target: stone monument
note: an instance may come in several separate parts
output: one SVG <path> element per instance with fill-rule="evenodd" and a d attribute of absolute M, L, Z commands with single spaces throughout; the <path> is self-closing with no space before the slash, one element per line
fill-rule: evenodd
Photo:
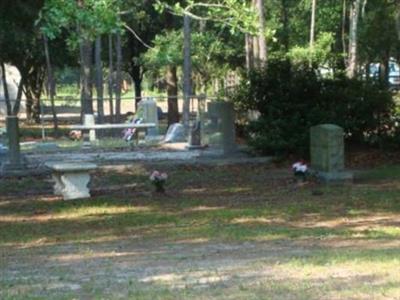
<path fill-rule="evenodd" d="M 6 75 L 6 80 L 8 92 L 12 108 L 13 106 L 14 108 L 16 100 L 18 91 L 19 84 L 21 80 L 21 76 L 19 70 L 14 66 L 7 64 L 5 65 Z M 0 75 L 0 115 L 6 116 L 7 114 L 5 98 L 4 91 L 4 84 Z M 20 105 L 20 112 L 25 111 L 25 104 L 24 95 L 23 95 Z M 1 70 L 0 73 L 1 75 Z"/>
<path fill-rule="evenodd" d="M 143 123 L 152 123 L 156 124 L 156 128 L 149 128 L 147 132 L 147 137 L 152 137 L 157 136 L 159 132 L 158 128 L 159 124 L 158 119 L 158 110 L 156 101 L 152 98 L 146 98 L 139 102 L 138 106 L 137 117 L 141 118 L 143 119 Z"/>
<path fill-rule="evenodd" d="M 186 142 L 186 136 L 185 132 L 184 127 L 182 124 L 178 123 L 175 123 L 170 125 L 167 132 L 165 136 L 164 142 L 167 143 L 179 143 Z"/>
<path fill-rule="evenodd" d="M 205 148 L 205 145 L 203 143 L 204 132 L 203 125 L 205 121 L 204 119 L 206 102 L 206 95 L 203 94 L 198 97 L 197 105 L 198 103 L 196 121 L 193 123 L 190 129 L 188 146 L 186 147 L 190 150 L 201 149 Z"/>
<path fill-rule="evenodd" d="M 351 172 L 345 171 L 345 167 L 344 163 L 345 159 L 344 152 L 344 132 L 342 128 L 333 124 L 323 124 L 315 126 L 310 129 L 310 136 L 311 166 L 312 170 L 316 171 L 321 179 L 326 182 L 335 182 L 348 181 L 353 179 L 353 175 Z"/>

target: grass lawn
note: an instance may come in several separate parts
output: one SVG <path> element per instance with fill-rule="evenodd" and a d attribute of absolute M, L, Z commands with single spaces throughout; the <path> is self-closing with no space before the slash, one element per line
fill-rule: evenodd
<path fill-rule="evenodd" d="M 162 165 L 157 167 L 168 172 L 169 178 L 166 195 L 154 194 L 147 175 L 156 167 L 136 164 L 132 166 L 104 168 L 93 177 L 93 199 L 65 202 L 51 195 L 51 185 L 47 178 L 0 180 L 0 299 L 400 299 L 400 169 L 394 166 L 371 170 L 360 175 L 355 184 L 342 186 L 312 186 L 295 187 L 288 171 L 261 165 L 218 167 L 203 167 Z"/>

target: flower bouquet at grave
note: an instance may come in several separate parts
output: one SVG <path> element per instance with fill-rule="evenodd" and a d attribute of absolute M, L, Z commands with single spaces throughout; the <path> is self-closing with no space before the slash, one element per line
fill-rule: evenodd
<path fill-rule="evenodd" d="M 164 188 L 166 181 L 168 178 L 168 177 L 167 173 L 162 173 L 156 170 L 154 171 L 153 171 L 149 178 L 150 180 L 153 184 L 155 186 L 156 192 L 160 193 L 164 193 L 165 192 L 165 188 Z"/>
<path fill-rule="evenodd" d="M 306 163 L 302 160 L 296 162 L 292 165 L 292 169 L 294 176 L 297 180 L 305 181 L 307 177 L 308 173 L 308 167 Z"/>

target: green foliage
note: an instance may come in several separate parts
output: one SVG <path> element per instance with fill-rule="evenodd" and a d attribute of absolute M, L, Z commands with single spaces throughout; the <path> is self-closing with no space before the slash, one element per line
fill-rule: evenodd
<path fill-rule="evenodd" d="M 327 33 L 321 33 L 315 43 L 313 47 L 307 46 L 309 47 L 303 47 L 297 46 L 293 47 L 287 55 L 292 62 L 296 64 L 312 63 L 314 65 L 320 66 L 325 64 L 329 62 L 333 55 L 332 52 L 332 46 L 334 42 L 334 38 L 332 33 L 325 32 Z"/>
<path fill-rule="evenodd" d="M 157 0 L 156 4 L 156 8 L 160 11 L 167 9 L 178 15 L 188 15 L 197 20 L 207 20 L 229 27 L 232 33 L 238 31 L 256 34 L 258 31 L 257 15 L 255 10 L 247 1 L 237 0 L 225 0 L 212 2 L 206 1 L 202 2 L 191 0 L 187 0 L 182 3 L 177 2 L 173 5 L 170 5 L 164 1 Z"/>
<path fill-rule="evenodd" d="M 266 154 L 282 154 L 296 153 L 307 154 L 309 146 L 309 127 L 324 123 L 333 123 L 343 127 L 345 131 L 347 139 L 359 142 L 375 142 L 392 133 L 394 104 L 390 93 L 373 83 L 347 79 L 343 77 L 328 79 L 318 76 L 316 71 L 304 65 L 292 65 L 288 62 L 277 62 L 271 61 L 267 70 L 252 72 L 242 83 L 237 90 L 234 99 L 238 109 L 242 111 L 254 110 L 260 112 L 260 117 L 257 121 L 249 122 L 248 129 L 249 140 L 256 150 Z"/>
<path fill-rule="evenodd" d="M 38 21 L 41 25 L 41 30 L 48 38 L 53 39 L 62 34 L 63 30 L 67 30 L 70 35 L 70 44 L 76 46 L 77 40 L 81 38 L 90 40 L 94 40 L 97 36 L 106 33 L 111 33 L 116 32 L 121 28 L 122 24 L 119 14 L 120 0 L 85 0 L 81 6 L 78 1 L 52 0 L 47 0 Z"/>
<path fill-rule="evenodd" d="M 192 52 L 191 56 L 194 74 L 199 77 L 202 84 L 206 85 L 213 76 L 222 76 L 227 69 L 227 61 L 238 55 L 235 49 L 225 46 L 224 40 L 214 32 L 208 31 L 207 33 L 197 32 L 192 33 L 191 37 L 192 41 Z M 183 31 L 165 31 L 161 34 L 157 35 L 153 41 L 153 48 L 148 50 L 141 58 L 148 70 L 153 71 L 157 71 L 167 66 L 181 66 L 183 63 Z"/>

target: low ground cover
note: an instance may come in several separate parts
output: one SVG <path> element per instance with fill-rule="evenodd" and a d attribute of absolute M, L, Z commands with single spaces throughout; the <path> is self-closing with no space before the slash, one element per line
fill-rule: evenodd
<path fill-rule="evenodd" d="M 399 250 L 400 184 L 395 174 L 398 167 L 385 167 L 361 172 L 354 185 L 336 186 L 317 186 L 312 184 L 300 187 L 294 185 L 287 170 L 264 165 L 210 166 L 173 166 L 166 164 L 156 166 L 135 164 L 130 166 L 104 168 L 95 175 L 93 183 L 94 199 L 65 202 L 51 195 L 51 184 L 44 178 L 1 180 L 0 186 L 0 299 L 7 299 L 85 299 L 89 298 L 134 299 L 349 299 L 391 299 L 400 297 Z M 166 195 L 154 194 L 148 176 L 155 168 L 167 171 L 169 176 Z"/>

